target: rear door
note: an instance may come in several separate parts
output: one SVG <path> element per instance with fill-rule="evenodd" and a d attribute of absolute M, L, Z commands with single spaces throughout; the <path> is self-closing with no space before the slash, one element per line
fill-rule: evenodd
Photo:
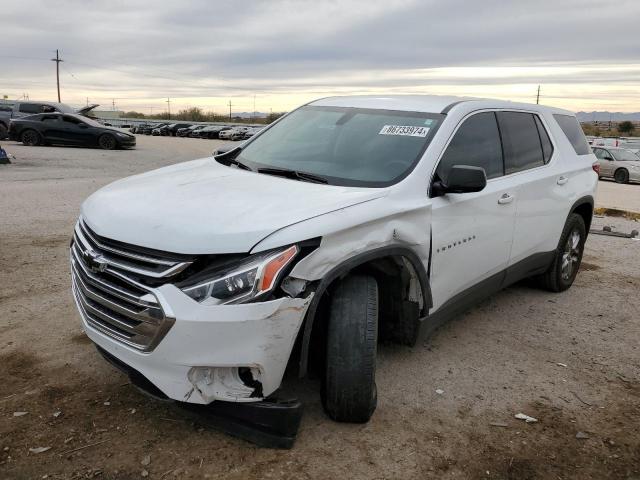
<path fill-rule="evenodd" d="M 566 220 L 567 212 L 573 193 L 574 172 L 567 170 L 567 162 L 563 163 L 558 151 L 550 135 L 546 121 L 539 113 L 518 111 L 503 111 L 497 113 L 505 152 L 505 172 L 516 188 L 518 199 L 516 220 L 512 251 L 509 264 L 515 277 L 521 277 L 547 265 L 548 257 L 555 249 Z"/>
<path fill-rule="evenodd" d="M 40 131 L 45 141 L 53 143 L 57 143 L 63 141 L 64 137 L 63 131 L 63 127 L 60 114 L 43 114 L 41 117 L 42 126 Z"/>
<path fill-rule="evenodd" d="M 96 128 L 85 123 L 75 116 L 71 115 L 62 115 L 62 134 L 65 143 L 77 145 L 81 144 L 84 145 L 91 145 L 95 144 L 97 139 Z"/>
<path fill-rule="evenodd" d="M 515 222 L 516 194 L 509 178 L 504 176 L 503 155 L 496 115 L 492 110 L 471 114 L 461 122 L 439 160 L 434 179 L 446 182 L 448 171 L 453 165 L 470 165 L 484 168 L 487 178 L 487 186 L 480 192 L 457 194 L 447 194 L 432 199 L 432 214 L 431 283 L 435 312 L 448 302 L 455 303 L 457 294 L 463 295 L 474 285 L 483 284 L 487 290 L 499 288 L 503 279 L 502 272 L 506 269 L 510 255 Z"/>

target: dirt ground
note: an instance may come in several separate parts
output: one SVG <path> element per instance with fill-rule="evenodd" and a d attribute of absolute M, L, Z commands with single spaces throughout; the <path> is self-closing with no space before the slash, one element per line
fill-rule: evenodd
<path fill-rule="evenodd" d="M 140 137 L 137 150 L 108 152 L 73 148 L 25 147 L 9 142 L 3 146 L 17 157 L 12 165 L 0 165 L 0 479 L 58 479 L 205 478 L 228 479 L 300 478 L 425 479 L 640 479 L 640 240 L 590 235 L 582 267 L 573 288 L 563 294 L 549 294 L 523 282 L 492 297 L 411 348 L 382 345 L 379 356 L 378 408 L 368 425 L 335 424 L 324 415 L 319 400 L 317 380 L 290 381 L 290 386 L 305 404 L 305 413 L 295 447 L 287 451 L 264 449 L 203 426 L 174 405 L 151 400 L 132 387 L 126 377 L 104 362 L 84 335 L 71 298 L 67 248 L 80 203 L 93 191 L 114 179 L 164 165 L 208 155 L 218 142 L 208 140 Z M 595 218 L 595 229 L 611 223 L 620 231 L 639 229 L 640 223 L 622 219 Z M 519 412 L 539 420 L 530 424 L 513 418 Z M 640 185 L 636 185 L 633 195 L 640 196 Z M 37 454 L 38 447 L 50 448 Z"/>

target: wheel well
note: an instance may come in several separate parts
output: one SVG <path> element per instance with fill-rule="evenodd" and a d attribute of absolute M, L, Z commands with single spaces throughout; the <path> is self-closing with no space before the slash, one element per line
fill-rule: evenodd
<path fill-rule="evenodd" d="M 580 204 L 573 209 L 572 213 L 575 213 L 579 215 L 583 218 L 586 228 L 587 234 L 589 231 L 593 214 L 593 204 L 586 202 Z"/>
<path fill-rule="evenodd" d="M 307 359 L 301 358 L 301 376 L 306 373 L 308 361 L 308 369 L 318 375 L 323 375 L 326 356 L 326 337 L 331 299 L 333 294 L 344 278 L 353 275 L 369 275 L 375 278 L 378 285 L 379 313 L 378 324 L 378 341 L 396 343 L 413 346 L 416 342 L 422 317 L 431 305 L 431 298 L 425 298 L 424 292 L 428 291 L 428 285 L 422 285 L 427 279 L 419 274 L 411 260 L 401 255 L 389 255 L 372 259 L 343 272 L 331 280 L 322 290 L 318 289 L 315 295 L 320 295 L 316 308 L 308 313 L 305 323 L 310 322 L 311 328 L 307 351 L 303 347 L 298 352 Z M 305 329 L 300 329 L 303 336 Z"/>
<path fill-rule="evenodd" d="M 39 137 L 40 135 L 40 133 L 35 129 L 31 127 L 29 127 L 22 129 L 19 133 L 20 139 L 24 133 L 31 131 L 35 132 Z"/>

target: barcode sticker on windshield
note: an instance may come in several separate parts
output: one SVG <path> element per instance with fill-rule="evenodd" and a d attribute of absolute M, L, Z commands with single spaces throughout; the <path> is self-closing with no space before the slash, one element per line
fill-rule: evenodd
<path fill-rule="evenodd" d="M 426 127 L 416 126 L 389 125 L 385 125 L 379 132 L 380 135 L 410 136 L 415 137 L 426 137 L 430 129 Z"/>

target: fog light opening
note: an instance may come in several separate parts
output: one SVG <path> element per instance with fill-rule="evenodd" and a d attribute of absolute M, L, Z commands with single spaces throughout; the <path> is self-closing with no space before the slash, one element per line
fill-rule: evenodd
<path fill-rule="evenodd" d="M 259 376 L 259 371 L 256 369 L 248 367 L 238 367 L 238 373 L 239 377 L 244 384 L 248 387 L 253 389 L 253 393 L 249 396 L 252 398 L 263 398 L 263 392 L 262 383 L 254 377 Z M 255 376 L 253 375 L 255 370 Z"/>

